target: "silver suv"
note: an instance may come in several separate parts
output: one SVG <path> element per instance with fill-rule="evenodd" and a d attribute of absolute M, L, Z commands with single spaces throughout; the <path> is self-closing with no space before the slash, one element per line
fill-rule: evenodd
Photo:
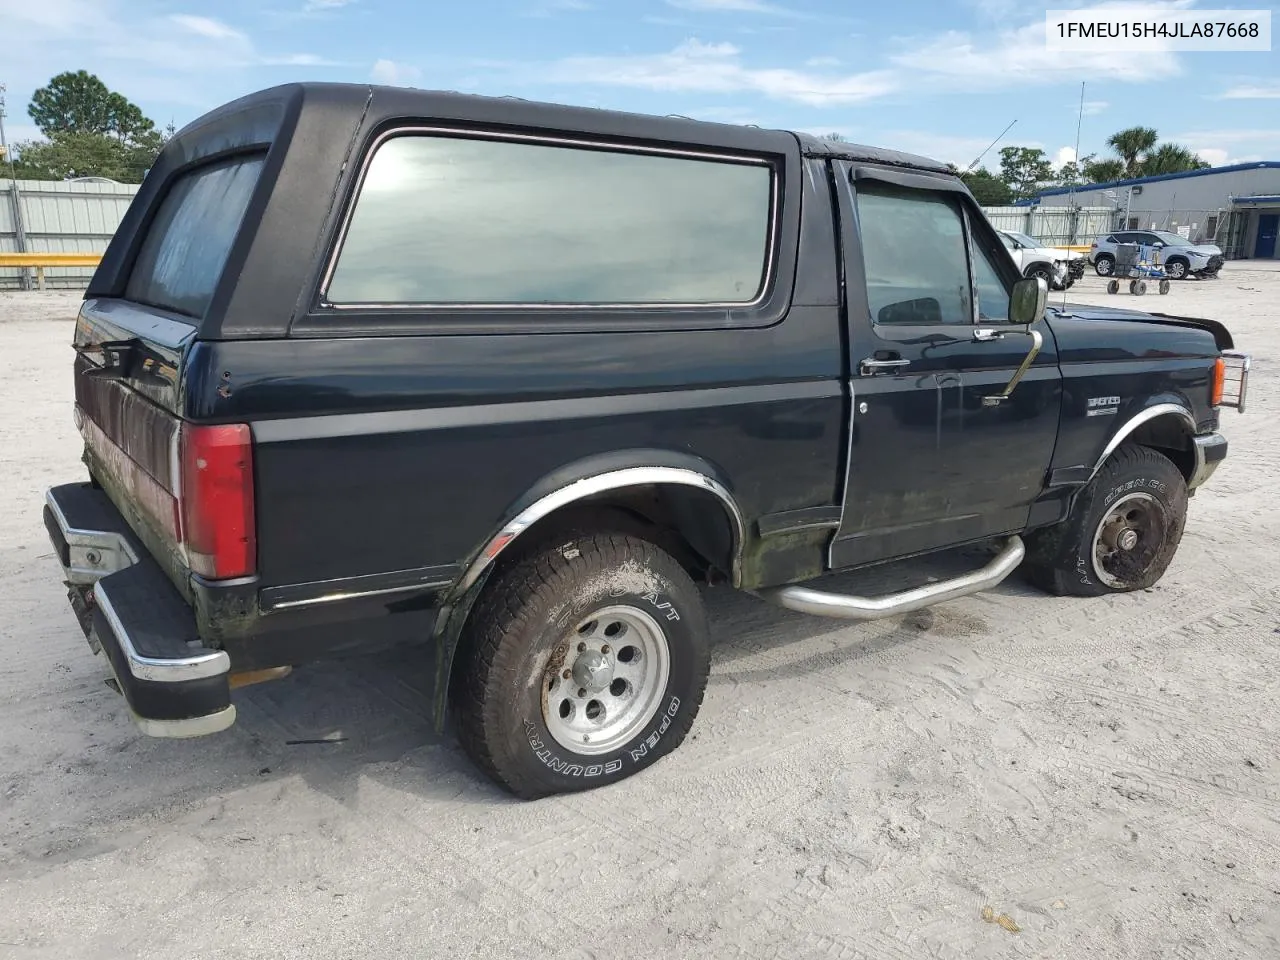
<path fill-rule="evenodd" d="M 1115 248 L 1118 243 L 1136 243 L 1156 250 L 1169 279 L 1184 279 L 1189 276 L 1204 278 L 1216 277 L 1225 260 L 1222 250 L 1214 244 L 1195 244 L 1175 233 L 1155 230 L 1128 230 L 1114 232 L 1092 243 L 1089 258 L 1099 276 L 1110 277 L 1114 272 Z"/>

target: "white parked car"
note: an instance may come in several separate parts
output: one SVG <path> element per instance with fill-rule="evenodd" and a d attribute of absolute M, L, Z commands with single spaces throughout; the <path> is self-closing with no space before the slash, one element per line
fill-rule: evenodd
<path fill-rule="evenodd" d="M 1134 243 L 1151 248 L 1157 253 L 1169 279 L 1180 280 L 1192 276 L 1198 278 L 1215 278 L 1224 265 L 1225 259 L 1221 248 L 1212 243 L 1196 244 L 1178 234 L 1159 230 L 1116 231 L 1093 242 L 1089 259 L 1093 262 L 1096 274 L 1109 278 L 1114 271 L 1116 246 L 1120 243 Z"/>
<path fill-rule="evenodd" d="M 1083 275 L 1088 259 L 1083 253 L 1047 246 L 1024 233 L 1014 231 L 998 230 L 999 235 L 1025 277 L 1039 276 L 1043 278 L 1052 290 L 1065 290 Z"/>

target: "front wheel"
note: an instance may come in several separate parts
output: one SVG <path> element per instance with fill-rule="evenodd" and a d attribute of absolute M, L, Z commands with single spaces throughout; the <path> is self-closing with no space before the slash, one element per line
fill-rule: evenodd
<path fill-rule="evenodd" d="M 1045 264 L 1036 264 L 1026 269 L 1025 276 L 1028 278 L 1042 278 L 1048 288 L 1052 289 L 1055 287 L 1053 270 Z"/>
<path fill-rule="evenodd" d="M 1113 295 L 1118 294 L 1120 287 L 1119 281 L 1115 279 L 1111 279 L 1107 285 L 1107 293 Z"/>
<path fill-rule="evenodd" d="M 655 545 L 632 536 L 608 532 L 572 535 L 530 555 L 498 574 L 482 596 L 463 637 L 452 696 L 464 748 L 478 765 L 511 792 L 525 799 L 588 789 L 627 778 L 676 748 L 688 733 L 701 703 L 709 671 L 709 632 L 699 592 L 682 566 Z"/>
<path fill-rule="evenodd" d="M 1052 527 L 1036 531 L 1027 537 L 1028 552 L 1024 568 L 1032 582 L 1057 595 L 1094 596 L 1148 589 L 1164 575 L 1176 552 L 1185 526 L 1188 494 L 1184 476 L 1168 458 L 1150 448 L 1127 443 L 1116 452 L 1078 496 L 1067 519 Z"/>
<path fill-rule="evenodd" d="M 1169 278 L 1175 280 L 1185 279 L 1189 272 L 1189 265 L 1186 261 L 1179 258 L 1173 258 L 1166 262 L 1165 267 L 1165 271 Z"/>
<path fill-rule="evenodd" d="M 1109 256 L 1098 256 L 1094 264 L 1096 275 L 1103 277 L 1107 277 L 1112 275 L 1114 268 L 1114 259 Z"/>

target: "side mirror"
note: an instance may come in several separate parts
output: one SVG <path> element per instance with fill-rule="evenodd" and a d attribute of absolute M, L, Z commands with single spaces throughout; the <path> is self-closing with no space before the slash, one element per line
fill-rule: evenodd
<path fill-rule="evenodd" d="M 1009 309 L 1009 322 L 1022 325 L 1031 325 L 1043 318 L 1047 306 L 1048 296 L 1048 285 L 1042 277 L 1030 277 L 1021 279 L 1014 284 L 1010 298 Z"/>

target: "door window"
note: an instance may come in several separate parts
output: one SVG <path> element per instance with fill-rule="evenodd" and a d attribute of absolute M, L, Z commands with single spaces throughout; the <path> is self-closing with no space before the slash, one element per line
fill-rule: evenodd
<path fill-rule="evenodd" d="M 972 324 L 969 274 L 962 217 L 955 200 L 941 195 L 909 191 L 885 185 L 867 183 L 858 185 L 857 206 L 871 319 L 882 325 Z"/>
<path fill-rule="evenodd" d="M 1007 322 L 1010 293 L 1010 289 L 1002 278 L 990 255 L 980 246 L 975 236 L 974 249 L 974 284 L 977 297 L 979 320 L 983 322 Z"/>

